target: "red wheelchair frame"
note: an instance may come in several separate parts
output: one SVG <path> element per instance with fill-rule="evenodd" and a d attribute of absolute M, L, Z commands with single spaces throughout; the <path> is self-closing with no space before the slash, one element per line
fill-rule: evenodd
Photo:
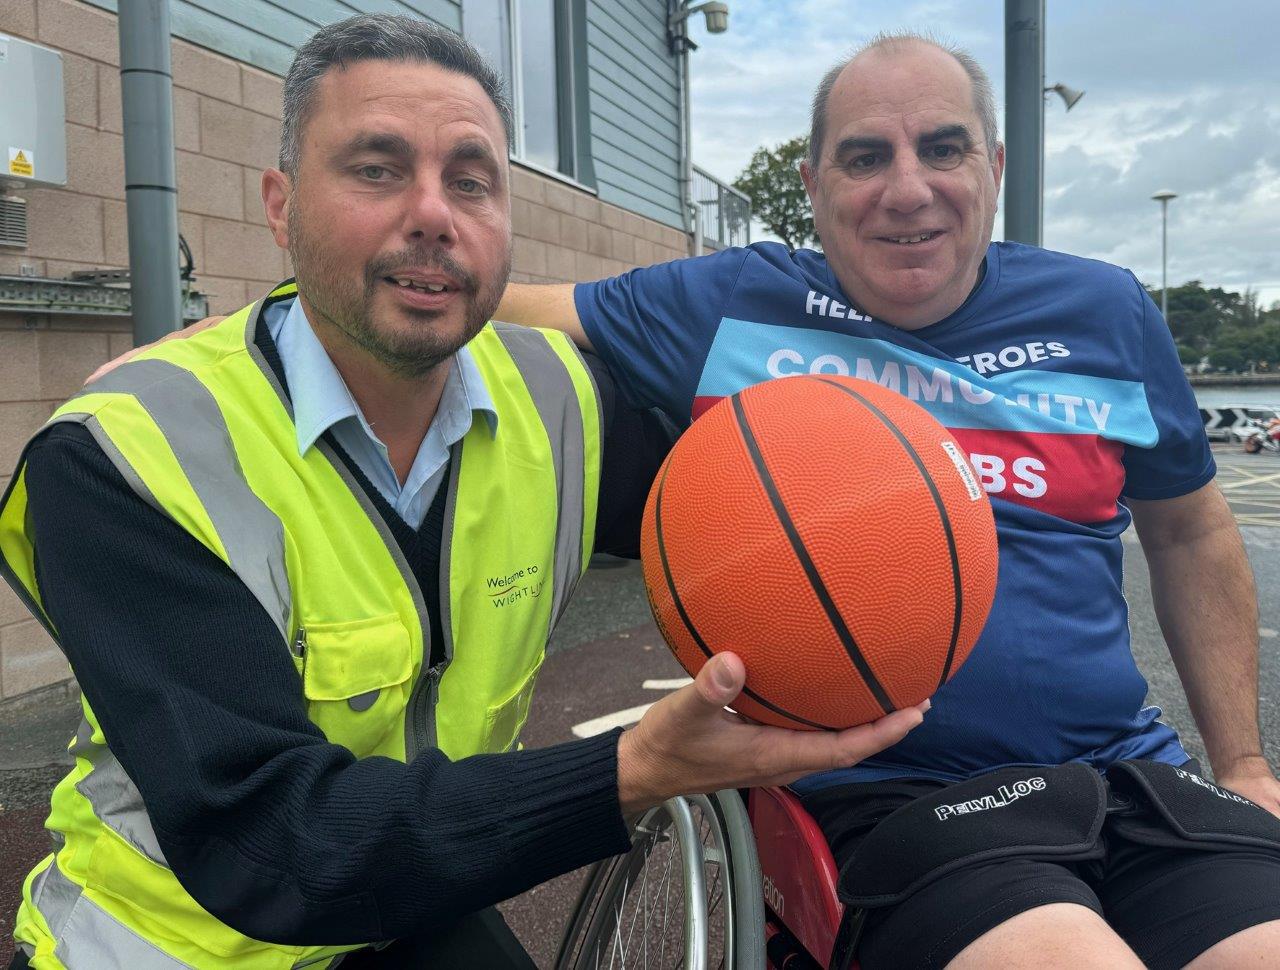
<path fill-rule="evenodd" d="M 804 967 L 832 967 L 833 956 L 838 964 L 831 970 L 858 970 L 848 951 L 853 941 L 842 938 L 844 907 L 836 894 L 837 868 L 823 833 L 795 795 L 782 788 L 751 789 L 748 800 L 748 810 L 760 864 L 766 907 L 769 966 L 782 970 L 799 970 Z"/>

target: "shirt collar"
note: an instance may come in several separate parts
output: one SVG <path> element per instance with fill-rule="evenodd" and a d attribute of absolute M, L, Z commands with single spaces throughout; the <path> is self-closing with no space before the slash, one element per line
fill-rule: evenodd
<path fill-rule="evenodd" d="M 269 308 L 268 328 L 279 352 L 292 402 L 299 455 L 304 455 L 326 431 L 345 418 L 356 418 L 371 438 L 377 439 L 337 369 L 314 332 L 302 308 L 301 300 L 295 299 Z M 463 346 L 455 355 L 448 382 L 456 382 L 471 411 L 482 413 L 492 435 L 496 435 L 498 416 L 490 394 L 469 347 Z"/>

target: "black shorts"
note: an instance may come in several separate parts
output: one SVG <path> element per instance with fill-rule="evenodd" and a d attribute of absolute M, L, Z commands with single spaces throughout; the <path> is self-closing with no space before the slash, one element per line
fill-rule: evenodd
<path fill-rule="evenodd" d="M 947 871 L 893 904 L 867 908 L 855 954 L 864 970 L 941 968 L 987 931 L 1027 910 L 1053 903 L 1076 903 L 1099 913 L 1150 968 L 1182 967 L 1210 947 L 1237 932 L 1280 917 L 1280 852 L 1259 846 L 1216 845 L 1196 848 L 1142 845 L 1118 833 L 1108 815 L 1099 835 L 1098 858 L 1064 862 L 1014 855 L 972 862 Z M 802 796 L 803 803 L 825 833 L 842 873 L 865 837 L 888 815 L 921 798 L 937 794 L 950 784 L 926 779 L 897 780 L 837 786 Z M 1184 767 L 1199 774 L 1193 762 Z"/>

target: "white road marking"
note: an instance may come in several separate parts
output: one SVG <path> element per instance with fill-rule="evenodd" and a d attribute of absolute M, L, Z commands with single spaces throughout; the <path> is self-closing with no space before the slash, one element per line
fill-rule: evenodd
<path fill-rule="evenodd" d="M 1264 476 L 1249 476 L 1239 480 L 1220 485 L 1221 490 L 1228 490 L 1240 488 L 1246 486 L 1257 485 L 1275 481 L 1280 478 L 1280 473 L 1275 473 Z"/>
<path fill-rule="evenodd" d="M 686 677 L 670 679 L 657 679 L 645 680 L 642 685 L 643 689 L 650 690 L 673 690 L 681 688 L 693 682 L 693 677 Z"/>
<path fill-rule="evenodd" d="M 616 712 L 586 721 L 573 726 L 570 731 L 578 738 L 586 738 L 595 736 L 618 727 L 626 727 L 639 721 L 648 709 L 654 705 L 650 703 Z"/>

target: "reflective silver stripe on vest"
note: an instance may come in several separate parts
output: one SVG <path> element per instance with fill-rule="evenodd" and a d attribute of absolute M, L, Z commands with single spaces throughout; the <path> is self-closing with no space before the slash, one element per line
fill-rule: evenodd
<path fill-rule="evenodd" d="M 543 334 L 520 326 L 495 323 L 494 328 L 520 371 L 548 435 L 556 473 L 558 514 L 553 573 L 554 581 L 550 629 L 556 626 L 582 571 L 582 540 L 584 525 L 585 452 L 583 418 L 575 387 L 565 364 L 552 348 Z"/>
<path fill-rule="evenodd" d="M 191 966 L 167 954 L 120 922 L 82 893 L 81 887 L 61 873 L 56 858 L 32 882 L 32 899 L 56 940 L 55 955 L 67 968 L 127 968 L 131 970 L 172 970 Z"/>
<path fill-rule="evenodd" d="M 96 416 L 90 416 L 84 423 L 85 428 L 90 432 L 98 444 L 137 495 L 145 501 L 157 511 L 167 516 L 168 514 L 149 487 L 142 479 L 125 457 L 117 445 L 110 437 Z"/>
<path fill-rule="evenodd" d="M 212 393 L 190 372 L 164 360 L 142 360 L 125 363 L 85 388 L 82 393 L 128 393 L 137 399 L 160 429 L 213 524 L 227 554 L 229 564 L 270 615 L 286 643 L 290 634 L 291 596 L 284 556 L 283 528 L 277 516 L 255 494 L 246 481 L 224 419 Z M 136 486 L 141 482 L 113 446 L 105 449 L 127 480 Z M 88 425 L 99 441 L 106 437 L 100 426 Z M 139 495 L 153 505 L 156 501 L 145 488 Z"/>
<path fill-rule="evenodd" d="M 140 793 L 110 749 L 92 742 L 92 727 L 83 718 L 70 751 L 73 756 L 90 761 L 93 769 L 74 787 L 89 802 L 97 818 L 157 865 L 168 868 L 168 864 L 159 845 Z"/>

